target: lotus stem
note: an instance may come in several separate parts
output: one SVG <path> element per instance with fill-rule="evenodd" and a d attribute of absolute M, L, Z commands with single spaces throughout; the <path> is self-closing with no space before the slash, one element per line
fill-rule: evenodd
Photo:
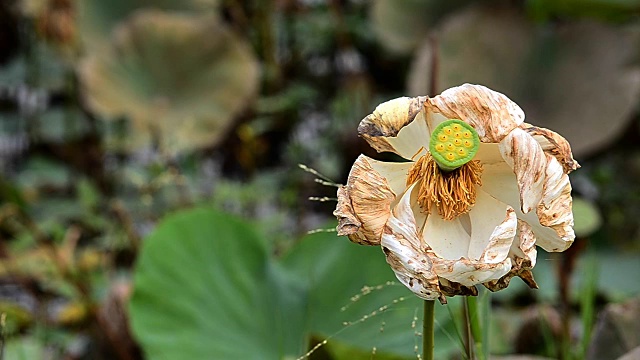
<path fill-rule="evenodd" d="M 471 338 L 469 342 L 469 347 L 473 348 L 474 358 L 480 360 L 486 360 L 485 351 L 483 347 L 483 342 L 482 329 L 477 297 L 473 296 L 466 296 L 468 322 L 470 329 L 471 334 Z"/>
<path fill-rule="evenodd" d="M 422 334 L 423 340 L 423 360 L 434 360 L 434 316 L 435 300 L 425 300 L 424 303 L 423 326 L 423 330 Z"/>

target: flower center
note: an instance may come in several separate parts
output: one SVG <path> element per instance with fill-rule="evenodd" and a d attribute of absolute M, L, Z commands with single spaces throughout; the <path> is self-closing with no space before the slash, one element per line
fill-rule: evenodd
<path fill-rule="evenodd" d="M 418 203 L 423 212 L 430 214 L 435 205 L 440 216 L 446 220 L 452 220 L 470 211 L 476 200 L 476 186 L 481 185 L 482 164 L 477 160 L 472 160 L 478 150 L 480 142 L 477 134 L 471 126 L 459 120 L 448 120 L 439 125 L 432 133 L 430 145 L 430 152 L 418 159 L 408 172 L 407 187 L 419 181 L 418 198 Z"/>
<path fill-rule="evenodd" d="M 435 128 L 431 135 L 429 149 L 434 159 L 442 171 L 451 171 L 458 168 L 472 160 L 478 150 L 480 143 L 478 135 L 474 128 L 461 120 L 451 119 L 443 122 Z"/>

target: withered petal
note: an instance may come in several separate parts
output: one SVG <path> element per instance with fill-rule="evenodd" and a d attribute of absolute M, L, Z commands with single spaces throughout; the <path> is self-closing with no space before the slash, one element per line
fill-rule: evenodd
<path fill-rule="evenodd" d="M 558 252 L 566 250 L 573 242 L 575 238 L 575 234 L 573 228 L 574 223 L 572 209 L 571 185 L 567 174 L 563 172 L 563 168 L 554 156 L 547 154 L 547 160 L 546 179 L 543 185 L 543 195 L 541 201 L 537 207 L 536 211 L 540 224 L 551 229 L 556 233 L 557 237 L 549 238 L 538 236 L 537 240 L 537 244 L 547 251 L 554 252 Z"/>
<path fill-rule="evenodd" d="M 547 164 L 547 159 L 541 147 L 535 139 L 522 129 L 516 128 L 507 135 L 500 143 L 500 151 L 504 159 L 513 170 L 515 174 L 520 194 L 520 203 L 522 212 L 525 214 L 535 208 L 539 204 L 543 194 L 543 184 L 545 179 Z"/>
<path fill-rule="evenodd" d="M 504 95 L 480 85 L 465 84 L 444 91 L 439 95 L 428 99 L 425 105 L 428 112 L 434 112 L 439 113 L 450 119 L 459 119 L 468 123 L 476 130 L 481 141 L 487 143 L 499 143 L 503 138 L 524 121 L 524 113 L 519 106 Z"/>
<path fill-rule="evenodd" d="M 512 260 L 512 268 L 508 273 L 499 279 L 483 283 L 486 288 L 493 292 L 501 290 L 507 287 L 513 277 L 518 276 L 531 288 L 537 289 L 538 286 L 533 277 L 532 270 L 536 263 L 537 252 L 535 244 L 536 239 L 531 227 L 524 221 L 518 219 L 519 235 L 518 245 L 512 247 L 513 251 L 509 254 Z"/>
<path fill-rule="evenodd" d="M 383 103 L 377 106 L 373 113 L 364 118 L 358 126 L 358 134 L 362 137 L 378 152 L 392 152 L 410 160 L 422 149 L 428 149 L 429 137 L 429 132 L 424 114 L 424 103 L 427 97 L 401 97 Z"/>
<path fill-rule="evenodd" d="M 553 131 L 545 128 L 538 127 L 525 123 L 524 123 L 519 126 L 532 136 L 541 146 L 544 151 L 554 156 L 562 165 L 565 173 L 569 173 L 574 170 L 578 169 L 580 166 L 576 160 L 573 157 L 570 145 L 565 138 Z"/>
<path fill-rule="evenodd" d="M 339 235 L 349 235 L 350 240 L 360 244 L 369 245 L 379 245 L 384 226 L 391 212 L 390 205 L 396 196 L 390 188 L 385 178 L 378 173 L 372 168 L 368 157 L 361 155 L 355 162 L 352 168 L 346 185 L 338 189 L 338 205 L 333 214 L 340 220 L 337 230 Z"/>

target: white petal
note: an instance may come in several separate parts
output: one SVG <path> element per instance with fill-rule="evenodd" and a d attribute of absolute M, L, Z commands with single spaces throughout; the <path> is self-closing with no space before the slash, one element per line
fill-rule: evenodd
<path fill-rule="evenodd" d="M 501 262 L 496 264 L 486 264 L 465 259 L 456 261 L 451 261 L 435 262 L 433 267 L 438 275 L 450 281 L 456 282 L 466 286 L 471 286 L 490 281 L 499 279 L 510 271 L 511 267 L 511 259 L 508 258 Z"/>
<path fill-rule="evenodd" d="M 382 236 L 381 245 L 387 260 L 399 281 L 420 297 L 424 299 L 434 299 L 440 297 L 437 275 L 432 271 L 432 262 L 417 233 L 415 220 L 411 208 L 410 199 L 415 183 L 405 193 L 389 218 Z"/>
<path fill-rule="evenodd" d="M 512 252 L 513 258 L 520 258 L 525 260 L 529 262 L 531 268 L 535 267 L 537 258 L 536 239 L 532 229 L 530 225 L 523 221 L 518 221 L 519 233 L 519 237 L 518 241 L 514 241 L 512 248 Z"/>
<path fill-rule="evenodd" d="M 409 169 L 413 166 L 414 162 L 385 162 L 367 158 L 369 163 L 373 169 L 386 179 L 389 186 L 396 196 L 401 196 L 405 191 L 407 187 L 406 184 L 407 176 Z"/>
<path fill-rule="evenodd" d="M 427 126 L 424 111 L 417 114 L 415 120 L 400 130 L 396 137 L 387 137 L 386 140 L 394 148 L 396 153 L 406 159 L 411 160 L 417 160 L 422 155 L 428 151 L 429 147 L 430 132 Z"/>
<path fill-rule="evenodd" d="M 470 239 L 470 235 L 466 232 L 459 218 L 451 220 L 445 220 L 438 214 L 435 208 L 427 218 L 423 234 L 423 238 L 426 244 L 431 247 L 437 256 L 443 259 L 450 260 L 460 259 L 467 256 Z"/>
<path fill-rule="evenodd" d="M 473 160 L 478 160 L 484 165 L 490 165 L 498 163 L 507 164 L 504 160 L 500 151 L 499 144 L 495 143 L 481 143 L 475 156 Z M 510 167 L 508 171 L 511 171 Z"/>
<path fill-rule="evenodd" d="M 393 152 L 409 160 L 415 159 L 421 153 L 428 149 L 430 135 L 425 118 L 424 102 L 427 97 L 418 97 L 414 98 L 402 97 L 388 101 L 377 106 L 373 113 L 364 118 L 360 123 L 358 129 L 358 134 L 362 137 L 375 149 L 379 152 Z"/>
<path fill-rule="evenodd" d="M 575 237 L 573 227 L 574 223 L 572 209 L 571 186 L 568 175 L 563 172 L 563 167 L 554 156 L 547 154 L 547 158 L 548 166 L 546 170 L 546 176 L 542 200 L 538 206 L 536 212 L 539 223 L 547 229 L 552 230 L 555 236 L 549 237 L 541 237 L 537 243 L 547 251 L 564 251 L 571 245 Z"/>
<path fill-rule="evenodd" d="M 517 128 L 510 132 L 500 143 L 500 150 L 505 161 L 512 167 L 516 177 L 520 193 L 520 202 L 523 213 L 527 213 L 536 208 L 542 198 L 543 186 L 545 179 L 547 160 L 542 148 L 534 138 L 522 129 Z"/>
<path fill-rule="evenodd" d="M 536 212 L 531 212 L 524 214 L 519 207 L 520 197 L 515 175 L 506 163 L 497 163 L 483 166 L 483 170 L 482 185 L 481 189 L 497 199 L 513 207 L 516 212 L 517 217 L 527 222 L 533 230 L 536 236 L 537 244 L 547 251 L 568 247 L 567 240 L 563 239 L 561 235 L 551 228 L 541 225 Z"/>
<path fill-rule="evenodd" d="M 516 233 L 517 223 L 517 219 L 513 208 L 498 200 L 478 188 L 476 201 L 475 205 L 469 213 L 471 224 L 471 238 L 469 246 L 468 258 L 475 260 L 482 260 L 488 263 L 497 263 L 502 261 L 507 258 L 510 248 Z"/>

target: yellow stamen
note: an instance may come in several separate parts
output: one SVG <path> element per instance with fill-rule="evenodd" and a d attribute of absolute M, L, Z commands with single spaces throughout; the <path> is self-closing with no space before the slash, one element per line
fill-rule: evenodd
<path fill-rule="evenodd" d="M 446 220 L 452 220 L 470 211 L 476 200 L 476 186 L 481 185 L 482 164 L 477 160 L 469 161 L 455 170 L 446 172 L 441 170 L 430 154 L 426 154 L 416 161 L 408 173 L 407 186 L 418 182 L 418 202 L 423 212 L 430 213 L 434 205 L 437 207 L 439 215 Z"/>

